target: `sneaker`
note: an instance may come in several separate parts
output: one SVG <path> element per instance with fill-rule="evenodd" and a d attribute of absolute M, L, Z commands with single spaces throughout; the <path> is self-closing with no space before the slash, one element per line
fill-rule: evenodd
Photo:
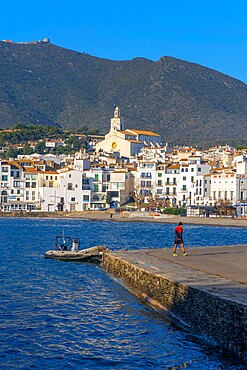
<path fill-rule="evenodd" d="M 173 253 L 173 256 L 177 257 L 179 255 L 177 253 Z"/>
<path fill-rule="evenodd" d="M 183 256 L 188 256 L 188 253 L 184 252 L 186 253 L 183 253 Z"/>

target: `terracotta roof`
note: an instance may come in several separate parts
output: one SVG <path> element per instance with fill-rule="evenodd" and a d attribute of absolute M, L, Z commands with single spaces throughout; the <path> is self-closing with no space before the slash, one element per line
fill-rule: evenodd
<path fill-rule="evenodd" d="M 44 174 L 52 174 L 50 175 L 54 174 L 58 175 L 59 173 L 56 171 L 40 171 L 37 173 Z"/>
<path fill-rule="evenodd" d="M 159 137 L 161 136 L 151 131 L 138 130 L 134 129 L 128 129 L 128 132 L 134 132 L 134 133 L 139 135 L 154 136 Z"/>
<path fill-rule="evenodd" d="M 134 143 L 138 143 L 142 144 L 142 142 L 138 140 L 136 140 L 126 139 L 126 141 Z"/>
<path fill-rule="evenodd" d="M 18 169 L 22 170 L 22 166 L 16 161 L 8 161 L 9 166 L 10 165 L 13 165 L 17 167 Z"/>
<path fill-rule="evenodd" d="M 172 165 L 168 167 L 166 168 L 168 169 L 179 169 L 180 167 L 180 165 Z"/>
<path fill-rule="evenodd" d="M 26 168 L 25 166 L 24 171 L 24 172 L 29 173 L 37 173 L 40 171 L 37 171 L 37 169 L 33 167 L 30 167 Z"/>

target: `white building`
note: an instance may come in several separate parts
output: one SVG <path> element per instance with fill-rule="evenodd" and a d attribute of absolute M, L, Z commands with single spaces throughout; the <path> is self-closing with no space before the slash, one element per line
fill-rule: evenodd
<path fill-rule="evenodd" d="M 151 145 L 155 146 L 161 144 L 161 136 L 150 131 L 137 130 L 133 129 L 124 129 L 124 124 L 122 119 L 120 116 L 120 111 L 117 106 L 114 111 L 114 116 L 111 120 L 111 124 L 109 134 L 105 135 L 105 139 L 96 144 L 96 151 L 116 152 L 119 153 L 119 156 L 129 158 L 134 156 L 138 154 L 143 147 Z"/>

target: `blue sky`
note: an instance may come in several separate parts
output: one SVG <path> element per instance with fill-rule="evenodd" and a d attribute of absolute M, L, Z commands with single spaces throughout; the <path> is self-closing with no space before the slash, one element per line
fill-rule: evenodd
<path fill-rule="evenodd" d="M 49 37 L 52 43 L 70 49 L 104 58 L 118 60 L 126 60 L 138 57 L 144 57 L 155 61 L 164 56 L 171 56 L 206 66 L 239 79 L 247 83 L 247 70 L 246 66 L 247 54 L 247 0 L 241 0 L 141 0 L 105 0 L 101 1 L 89 0 L 26 0 L 3 0 L 1 4 L 0 21 L 0 39 L 10 39 L 16 42 L 38 40 Z"/>

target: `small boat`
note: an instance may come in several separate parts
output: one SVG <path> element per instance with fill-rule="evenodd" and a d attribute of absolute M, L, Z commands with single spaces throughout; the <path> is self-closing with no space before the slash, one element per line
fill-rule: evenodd
<path fill-rule="evenodd" d="M 45 253 L 45 258 L 50 259 L 54 259 L 62 261 L 92 261 L 97 262 L 101 260 L 102 258 L 103 251 L 107 249 L 105 246 L 97 246 L 85 249 L 80 250 L 80 238 L 75 238 L 69 237 L 64 235 L 64 232 L 62 232 L 62 236 L 57 236 L 55 245 L 56 249 L 54 250 L 50 250 Z"/>

